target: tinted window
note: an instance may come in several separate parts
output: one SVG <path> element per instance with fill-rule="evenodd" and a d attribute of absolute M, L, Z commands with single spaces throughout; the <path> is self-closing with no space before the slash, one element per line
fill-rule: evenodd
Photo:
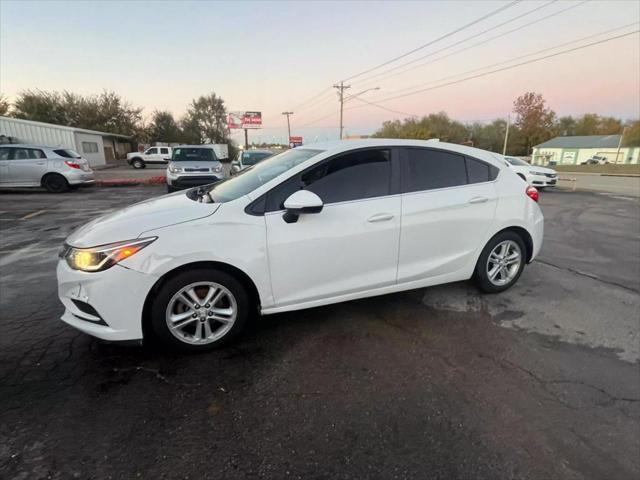
<path fill-rule="evenodd" d="M 402 192 L 411 192 L 442 188 L 463 185 L 467 183 L 467 177 L 464 157 L 459 155 L 441 151 L 415 148 L 416 149 L 406 149 L 403 161 Z"/>
<path fill-rule="evenodd" d="M 242 157 L 242 163 L 246 166 L 253 165 L 266 158 L 267 158 L 273 154 L 266 152 L 243 152 Z"/>
<path fill-rule="evenodd" d="M 216 161 L 216 158 L 212 149 L 206 148 L 177 148 L 173 150 L 172 161 Z"/>
<path fill-rule="evenodd" d="M 468 158 L 466 158 L 467 171 L 468 177 L 468 183 L 477 183 L 486 182 L 491 180 L 491 174 L 489 165 L 483 162 Z"/>
<path fill-rule="evenodd" d="M 160 150 L 161 154 L 167 154 L 169 153 L 169 149 L 167 148 L 161 148 Z"/>
<path fill-rule="evenodd" d="M 58 155 L 65 158 L 80 158 L 79 154 L 73 150 L 69 149 L 57 149 L 53 151 Z"/>
<path fill-rule="evenodd" d="M 317 194 L 326 204 L 388 195 L 390 191 L 391 171 L 390 150 L 366 150 L 338 156 L 291 179 L 270 192 L 267 201 L 267 211 L 275 211 L 283 209 L 283 203 L 295 190 L 304 189 L 309 190 Z"/>
<path fill-rule="evenodd" d="M 8 160 L 10 155 L 11 149 L 7 148 L 0 148 L 0 160 Z"/>

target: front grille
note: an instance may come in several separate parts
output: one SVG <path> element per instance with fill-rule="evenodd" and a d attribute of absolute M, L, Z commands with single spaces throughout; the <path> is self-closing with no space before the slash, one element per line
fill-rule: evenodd
<path fill-rule="evenodd" d="M 188 173 L 195 172 L 201 172 L 201 173 L 205 172 L 209 172 L 211 170 L 208 168 L 201 167 L 203 168 L 185 168 L 185 170 L 184 171 Z"/>
<path fill-rule="evenodd" d="M 556 176 L 556 174 L 552 174 L 546 173 L 545 176 L 549 178 L 555 178 Z"/>

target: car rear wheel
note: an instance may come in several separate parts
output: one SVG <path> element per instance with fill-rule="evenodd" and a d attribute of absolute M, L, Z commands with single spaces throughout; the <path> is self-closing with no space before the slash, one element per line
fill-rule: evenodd
<path fill-rule="evenodd" d="M 61 193 L 69 190 L 69 186 L 68 182 L 65 177 L 59 174 L 51 173 L 53 174 L 48 174 L 43 178 L 42 183 L 43 187 L 50 193 Z"/>
<path fill-rule="evenodd" d="M 486 293 L 497 293 L 508 289 L 516 283 L 523 271 L 526 261 L 526 249 L 522 238 L 516 232 L 503 232 L 493 237 L 484 248 L 476 264 L 475 277 L 479 288 Z"/>
<path fill-rule="evenodd" d="M 131 164 L 135 169 L 142 169 L 146 167 L 146 165 L 144 161 L 141 159 L 137 158 L 133 160 Z"/>
<path fill-rule="evenodd" d="M 185 351 L 203 351 L 213 349 L 227 344 L 237 337 L 243 329 L 248 319 L 251 304 L 250 297 L 242 284 L 234 277 L 228 273 L 213 269 L 197 269 L 180 273 L 167 281 L 160 289 L 151 309 L 151 322 L 153 331 L 162 342 L 173 348 Z"/>

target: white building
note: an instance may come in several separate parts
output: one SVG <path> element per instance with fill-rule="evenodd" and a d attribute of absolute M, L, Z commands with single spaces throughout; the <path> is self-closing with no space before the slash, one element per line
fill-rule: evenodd
<path fill-rule="evenodd" d="M 7 137 L 14 143 L 27 143 L 45 146 L 70 148 L 76 151 L 89 161 L 91 166 L 100 166 L 109 163 L 115 163 L 117 159 L 126 157 L 126 153 L 132 151 L 131 137 L 123 135 L 33 121 L 17 119 L 8 117 L 0 117 L 0 138 Z"/>
<path fill-rule="evenodd" d="M 619 148 L 621 135 L 592 135 L 590 136 L 560 136 L 533 147 L 531 164 L 545 165 L 552 163 L 560 165 L 577 165 L 581 164 L 594 156 L 605 157 L 609 163 L 639 164 L 640 147 L 623 147 Z"/>

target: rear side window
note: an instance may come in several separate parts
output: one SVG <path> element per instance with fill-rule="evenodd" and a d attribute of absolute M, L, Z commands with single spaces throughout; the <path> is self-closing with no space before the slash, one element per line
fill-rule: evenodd
<path fill-rule="evenodd" d="M 332 159 L 296 176 L 277 187 L 269 193 L 267 201 L 267 211 L 273 211 L 282 210 L 284 202 L 288 196 L 300 189 L 305 189 L 315 193 L 327 204 L 390 195 L 391 169 L 390 150 L 382 149 L 380 150 L 365 150 L 341 155 Z"/>
<path fill-rule="evenodd" d="M 60 156 L 66 158 L 80 158 L 79 154 L 73 150 L 69 149 L 57 149 L 53 152 Z"/>
<path fill-rule="evenodd" d="M 46 158 L 46 157 L 43 151 L 38 149 L 24 148 L 13 148 L 13 154 L 11 159 L 16 160 L 20 160 L 37 159 Z"/>
<path fill-rule="evenodd" d="M 435 150 L 413 148 L 406 149 L 403 157 L 402 191 L 406 193 L 463 185 L 467 184 L 467 175 L 465 161 L 465 157 L 452 153 Z"/>
<path fill-rule="evenodd" d="M 468 180 L 469 184 L 486 182 L 495 180 L 499 170 L 497 167 L 478 160 L 466 157 L 466 161 Z"/>
<path fill-rule="evenodd" d="M 169 149 L 167 148 L 161 148 L 160 150 L 161 154 L 167 154 L 169 153 Z"/>

